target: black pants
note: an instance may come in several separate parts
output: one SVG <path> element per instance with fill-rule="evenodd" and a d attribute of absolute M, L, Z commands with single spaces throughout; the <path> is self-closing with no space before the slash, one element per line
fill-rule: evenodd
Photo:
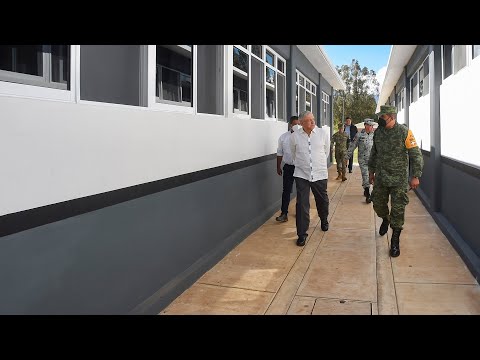
<path fill-rule="evenodd" d="M 327 192 L 327 179 L 311 182 L 302 178 L 295 177 L 297 194 L 296 213 L 296 220 L 297 234 L 299 237 L 306 236 L 310 221 L 310 202 L 309 204 L 310 187 L 312 191 L 315 199 L 318 215 L 323 223 L 327 220 L 329 208 L 329 200 Z"/>
<path fill-rule="evenodd" d="M 290 195 L 292 191 L 294 179 L 293 174 L 294 174 L 295 166 L 293 165 L 284 164 L 283 169 L 283 189 L 282 198 L 281 213 L 283 214 L 287 214 L 290 201 Z"/>
<path fill-rule="evenodd" d="M 352 172 L 353 164 L 353 151 L 352 154 L 350 158 L 349 157 L 348 166 L 349 172 Z"/>

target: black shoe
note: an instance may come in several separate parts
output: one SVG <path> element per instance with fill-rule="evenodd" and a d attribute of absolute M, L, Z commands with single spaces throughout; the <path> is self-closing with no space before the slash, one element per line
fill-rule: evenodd
<path fill-rule="evenodd" d="M 307 235 L 303 235 L 305 236 L 301 236 L 297 239 L 297 243 L 296 241 L 297 246 L 304 246 L 307 238 Z"/>
<path fill-rule="evenodd" d="M 401 231 L 401 229 L 400 229 L 396 228 L 398 229 L 393 229 L 393 232 L 391 240 L 390 256 L 393 257 L 397 257 L 400 255 L 399 238 Z"/>
<path fill-rule="evenodd" d="M 388 230 L 389 221 L 385 218 L 384 218 L 379 230 L 379 235 L 382 236 L 386 234 Z"/>
<path fill-rule="evenodd" d="M 352 171 L 353 170 L 349 169 L 349 173 L 352 173 Z"/>
<path fill-rule="evenodd" d="M 276 221 L 282 222 L 286 222 L 288 221 L 288 217 L 286 213 L 282 213 L 280 216 L 276 217 Z"/>
<path fill-rule="evenodd" d="M 365 187 L 364 190 L 364 195 L 366 198 L 366 202 L 367 204 L 371 202 L 370 191 L 369 187 Z"/>
<path fill-rule="evenodd" d="M 321 230 L 324 231 L 328 231 L 329 227 L 329 224 L 327 220 L 323 221 L 321 223 Z"/>

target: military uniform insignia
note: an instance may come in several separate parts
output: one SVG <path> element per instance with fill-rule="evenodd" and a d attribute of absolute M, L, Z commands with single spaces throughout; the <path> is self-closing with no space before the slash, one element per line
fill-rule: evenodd
<path fill-rule="evenodd" d="M 418 146 L 413 134 L 411 130 L 408 130 L 408 133 L 405 141 L 405 145 L 407 149 L 410 149 Z"/>

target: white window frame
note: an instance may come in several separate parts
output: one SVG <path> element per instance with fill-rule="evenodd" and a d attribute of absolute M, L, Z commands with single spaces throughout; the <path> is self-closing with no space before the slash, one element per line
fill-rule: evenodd
<path fill-rule="evenodd" d="M 297 69 L 296 70 L 296 83 L 297 89 L 296 87 L 297 92 L 296 107 L 296 111 L 299 117 L 300 112 L 300 108 L 299 95 L 300 91 L 299 87 L 303 88 L 306 92 L 310 93 L 311 98 L 310 109 L 314 108 L 313 107 L 313 100 L 312 96 L 316 96 L 317 91 L 317 87 L 312 80 L 306 77 L 302 72 Z M 307 84 L 308 82 L 310 85 L 310 89 L 308 89 Z M 303 85 L 299 82 L 303 79 Z M 306 93 L 305 95 L 305 102 L 307 102 L 306 99 Z"/>
<path fill-rule="evenodd" d="M 330 105 L 330 95 L 329 95 L 323 91 L 322 92 L 322 111 L 324 114 L 325 117 L 326 115 L 326 104 Z"/>
<path fill-rule="evenodd" d="M 197 114 L 197 45 L 192 45 L 193 56 L 192 73 L 192 98 L 193 106 L 189 106 L 181 103 L 176 104 L 175 102 L 157 102 L 155 89 L 156 85 L 156 45 L 148 45 L 147 56 L 148 59 L 147 64 L 147 89 L 148 87 L 147 94 L 148 99 L 147 104 L 148 108 L 154 110 L 160 110 L 170 112 L 177 112 L 191 114 Z M 177 45 L 183 48 L 185 45 Z"/>
<path fill-rule="evenodd" d="M 5 96 L 50 100 L 65 102 L 76 102 L 77 84 L 79 79 L 77 69 L 77 64 L 79 64 L 79 45 L 70 45 L 70 90 L 47 87 L 39 85 L 31 85 L 0 80 L 0 96 Z"/>
<path fill-rule="evenodd" d="M 252 75 L 251 64 L 251 57 L 252 55 L 251 50 L 251 46 L 248 44 L 246 49 L 243 45 L 232 45 L 228 46 L 228 50 L 231 55 L 231 61 L 228 70 L 231 75 L 231 80 L 232 88 L 227 90 L 232 92 L 229 96 L 229 99 L 231 95 L 231 102 L 229 102 L 229 113 L 232 112 L 235 117 L 243 118 L 247 119 L 251 118 L 251 112 L 252 108 L 251 99 L 251 79 Z M 234 104 L 233 93 L 233 73 L 236 72 L 248 78 L 248 112 L 244 112 L 240 110 L 233 108 Z M 248 55 L 248 68 L 249 72 L 248 74 L 241 70 L 236 68 L 233 64 L 233 50 L 235 46 Z M 264 48 L 262 48 L 262 53 L 264 53 Z"/>
<path fill-rule="evenodd" d="M 286 64 L 286 60 L 271 48 L 266 45 L 263 46 L 264 52 L 263 56 L 264 58 L 263 62 L 265 67 L 265 77 L 264 81 L 265 85 L 264 89 L 265 109 L 265 120 L 272 121 L 278 121 L 278 79 L 279 73 L 284 76 L 285 80 L 285 92 L 284 96 L 283 103 L 286 104 L 286 74 L 285 70 Z M 267 86 L 272 88 L 272 85 L 266 81 L 267 68 L 271 68 L 275 73 L 275 87 L 274 85 L 275 93 L 275 117 L 268 117 L 266 97 Z M 273 56 L 273 66 L 266 61 L 266 53 L 267 49 L 270 54 L 274 55 Z M 284 65 L 284 70 L 283 72 L 278 69 L 278 58 L 282 61 Z M 287 121 L 285 113 L 283 121 Z"/>

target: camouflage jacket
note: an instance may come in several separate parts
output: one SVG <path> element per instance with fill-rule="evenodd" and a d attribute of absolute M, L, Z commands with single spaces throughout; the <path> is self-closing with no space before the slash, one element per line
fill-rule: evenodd
<path fill-rule="evenodd" d="M 348 136 L 345 132 L 341 133 L 338 131 L 332 136 L 331 145 L 331 149 L 333 149 L 334 142 L 335 144 L 335 151 L 338 152 L 346 152 L 347 150 L 347 144 Z"/>
<path fill-rule="evenodd" d="M 363 129 L 362 131 L 357 133 L 354 139 L 350 144 L 348 151 L 349 152 L 345 155 L 345 159 L 349 159 L 352 155 L 356 147 L 358 146 L 358 156 L 359 160 L 363 159 L 368 162 L 370 154 L 371 149 L 373 145 L 373 141 L 374 131 L 369 134 Z"/>
<path fill-rule="evenodd" d="M 374 132 L 373 143 L 368 164 L 369 172 L 375 174 L 375 184 L 387 186 L 408 186 L 409 158 L 412 169 L 412 176 L 421 177 L 423 166 L 423 158 L 412 132 L 404 125 L 396 123 L 391 129 L 387 129 L 380 127 Z"/>

